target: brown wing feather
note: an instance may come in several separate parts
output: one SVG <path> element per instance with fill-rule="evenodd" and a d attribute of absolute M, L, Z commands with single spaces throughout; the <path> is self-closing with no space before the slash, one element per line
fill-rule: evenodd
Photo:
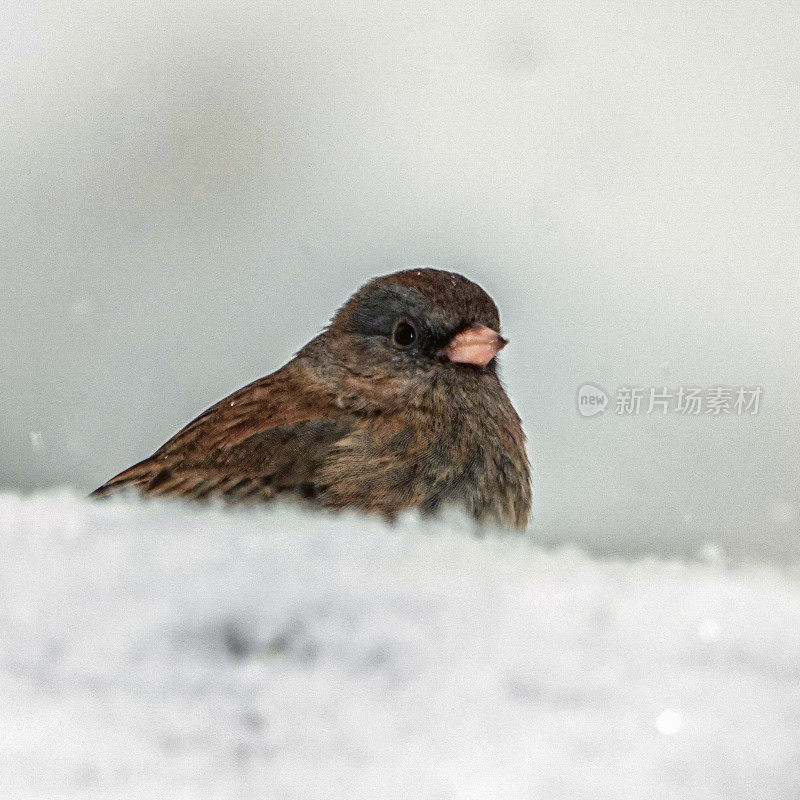
<path fill-rule="evenodd" d="M 307 495 L 314 494 L 314 474 L 332 446 L 352 429 L 352 420 L 340 409 L 331 393 L 324 390 L 314 376 L 297 361 L 292 361 L 279 371 L 246 386 L 212 406 L 183 428 L 150 457 L 123 471 L 93 492 L 91 497 L 101 497 L 126 488 L 137 489 L 141 494 L 199 499 L 222 497 L 232 501 L 266 501 L 286 491 Z"/>

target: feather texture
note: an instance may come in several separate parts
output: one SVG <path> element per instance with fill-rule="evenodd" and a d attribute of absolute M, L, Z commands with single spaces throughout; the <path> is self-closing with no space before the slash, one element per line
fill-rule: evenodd
<path fill-rule="evenodd" d="M 148 458 L 123 471 L 93 492 L 98 498 L 129 487 L 144 495 L 237 503 L 268 502 L 281 495 L 329 509 L 355 508 L 392 517 L 404 509 L 416 508 L 432 514 L 448 503 L 463 506 L 478 519 L 520 528 L 526 526 L 530 505 L 530 477 L 521 424 L 500 382 L 493 362 L 485 368 L 446 362 L 440 349 L 468 324 L 500 329 L 496 309 L 488 295 L 464 277 L 435 270 L 415 270 L 372 281 L 339 310 L 330 327 L 306 346 L 283 368 L 246 386 L 204 411 Z M 392 344 L 391 331 L 396 319 L 409 319 L 420 333 L 414 350 Z"/>

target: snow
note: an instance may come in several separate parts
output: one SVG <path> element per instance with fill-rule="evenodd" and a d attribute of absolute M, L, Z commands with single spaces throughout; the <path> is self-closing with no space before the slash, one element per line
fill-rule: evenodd
<path fill-rule="evenodd" d="M 798 23 L 800 4 L 477 0 L 462 7 L 405 1 L 367 10 L 354 3 L 98 0 L 78 10 L 52 0 L 0 4 L 0 147 L 4 155 L 0 185 L 0 409 L 0 797 L 331 798 L 795 799 L 800 796 L 799 588 L 800 364 Z M 427 525 L 412 517 L 392 528 L 356 517 L 311 517 L 292 509 L 239 513 L 121 502 L 92 505 L 55 485 L 86 492 L 153 451 L 206 406 L 283 363 L 317 331 L 355 288 L 373 276 L 422 262 L 464 272 L 493 294 L 511 342 L 502 357 L 503 379 L 526 425 L 534 474 L 535 520 L 526 538 L 475 535 L 458 517 Z M 588 383 L 610 395 L 620 387 L 759 386 L 764 394 L 758 415 L 711 416 L 579 414 L 575 394 Z"/>
<path fill-rule="evenodd" d="M 793 566 L 728 565 L 722 556 L 700 560 L 596 560 L 575 549 L 546 550 L 530 536 L 476 535 L 457 516 L 429 524 L 410 516 L 392 527 L 364 517 L 311 515 L 290 507 L 236 512 L 121 501 L 93 504 L 67 492 L 32 495 L 0 494 L 0 736 L 3 797 L 338 798 L 677 798 L 793 798 L 800 792 L 800 582 Z"/>

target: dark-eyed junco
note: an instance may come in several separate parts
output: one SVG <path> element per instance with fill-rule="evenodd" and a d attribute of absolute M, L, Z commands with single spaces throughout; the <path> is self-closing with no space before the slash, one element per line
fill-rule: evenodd
<path fill-rule="evenodd" d="M 284 367 L 221 400 L 183 428 L 152 456 L 122 472 L 92 493 L 95 498 L 129 486 L 146 495 L 191 499 L 220 498 L 230 502 L 269 501 L 280 495 L 293 496 L 327 509 L 354 508 L 391 517 L 408 508 L 431 514 L 445 505 L 459 505 L 480 521 L 524 529 L 531 508 L 530 476 L 520 421 L 496 373 L 496 355 L 506 343 L 499 332 L 499 313 L 493 301 L 479 286 L 458 274 L 427 268 L 406 270 L 369 281 L 336 313 L 327 329 L 302 348 Z"/>

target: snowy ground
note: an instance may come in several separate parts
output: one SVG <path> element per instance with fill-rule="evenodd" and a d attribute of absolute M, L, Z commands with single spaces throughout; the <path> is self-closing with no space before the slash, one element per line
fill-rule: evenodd
<path fill-rule="evenodd" d="M 655 560 L 600 562 L 575 551 L 549 552 L 522 538 L 474 537 L 455 521 L 428 527 L 411 518 L 391 529 L 369 519 L 312 517 L 290 510 L 233 513 L 124 503 L 91 504 L 66 493 L 22 498 L 0 495 L 0 742 L 0 782 L 7 797 L 511 798 L 796 798 L 800 792 L 800 582 L 793 568 L 726 567 L 722 560 L 688 563 Z"/>

